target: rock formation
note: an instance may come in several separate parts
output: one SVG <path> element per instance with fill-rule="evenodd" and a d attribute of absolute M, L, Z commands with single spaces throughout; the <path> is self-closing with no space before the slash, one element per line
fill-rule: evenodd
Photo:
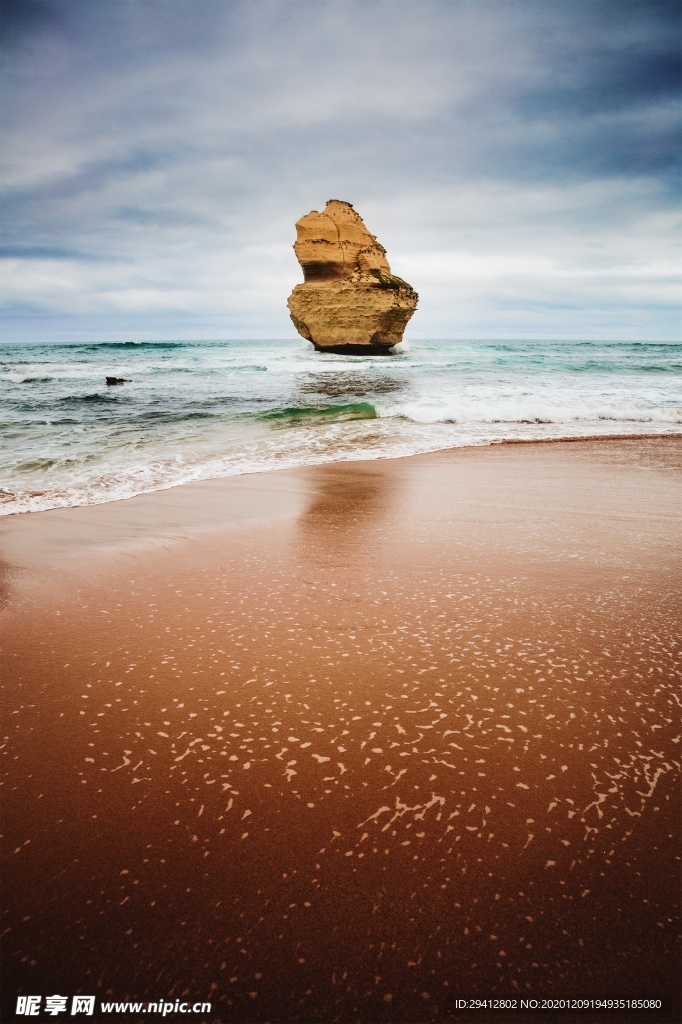
<path fill-rule="evenodd" d="M 417 305 L 418 295 L 405 281 L 392 275 L 385 251 L 350 204 L 339 200 L 329 200 L 323 212 L 312 211 L 297 222 L 297 240 L 293 248 L 304 273 L 304 283 L 295 287 L 288 300 L 291 318 L 298 332 L 319 350 L 348 354 L 387 353 L 402 340 L 404 330 Z"/>

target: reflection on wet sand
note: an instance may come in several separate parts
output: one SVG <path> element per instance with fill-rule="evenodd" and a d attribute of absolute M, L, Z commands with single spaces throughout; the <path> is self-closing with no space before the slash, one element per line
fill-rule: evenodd
<path fill-rule="evenodd" d="M 333 468 L 320 467 L 314 475 L 315 487 L 307 507 L 297 521 L 297 538 L 300 556 L 310 561 L 319 560 L 322 566 L 330 562 L 343 565 L 346 572 L 365 568 L 365 559 L 371 557 L 390 531 L 392 507 L 399 501 L 401 482 L 398 475 L 381 471 L 383 467 L 370 463 L 365 463 L 359 466 L 347 465 L 341 475 Z"/>
<path fill-rule="evenodd" d="M 6 992 L 92 992 L 121 1000 L 188 997 L 213 1001 L 211 1019 L 228 1022 L 417 1021 L 450 1019 L 461 996 L 668 995 L 676 993 L 679 748 L 679 569 L 654 554 L 669 550 L 676 512 L 665 478 L 625 466 L 597 467 L 567 513 L 546 469 L 557 464 L 569 480 L 579 453 L 552 446 L 543 466 L 523 447 L 469 456 L 474 467 L 487 458 L 495 472 L 476 476 L 470 507 L 480 501 L 488 521 L 451 514 L 453 498 L 466 490 L 465 461 L 457 456 L 366 466 L 335 466 L 299 474 L 309 503 L 293 520 L 190 542 L 125 561 L 103 579 L 70 578 L 69 586 L 7 609 L 3 624 L 7 747 Z M 569 521 L 582 551 L 591 551 L 596 508 L 603 512 L 620 482 L 639 489 L 642 508 L 598 538 L 599 567 L 576 563 L 559 543 Z M 514 538 L 501 497 L 513 485 L 516 519 L 522 502 L 556 531 L 557 544 L 530 554 Z M 664 514 L 640 564 L 625 555 L 653 511 Z M 430 533 L 417 509 L 439 509 Z M 628 1019 L 603 1012 L 602 1022 Z M 422 504 L 405 508 L 410 493 Z"/>

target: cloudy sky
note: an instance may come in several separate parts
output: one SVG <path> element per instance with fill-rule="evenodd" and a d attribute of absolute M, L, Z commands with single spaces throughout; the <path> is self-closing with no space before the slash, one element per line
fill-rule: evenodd
<path fill-rule="evenodd" d="M 295 337 L 285 298 L 301 277 L 292 249 L 295 220 L 334 197 L 350 201 L 387 249 L 392 268 L 420 292 L 420 304 L 407 332 L 413 337 L 666 339 L 679 337 L 680 5 L 676 0 L 155 0 L 2 0 L 4 188 L 3 284 L 5 340 Z"/>

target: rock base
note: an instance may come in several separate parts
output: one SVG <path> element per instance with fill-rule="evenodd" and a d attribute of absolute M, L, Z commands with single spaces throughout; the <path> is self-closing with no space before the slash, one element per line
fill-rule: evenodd
<path fill-rule="evenodd" d="M 344 355 L 357 356 L 390 356 L 394 354 L 394 347 L 371 345 L 355 344 L 323 345 L 318 345 L 313 342 L 314 348 L 320 352 L 327 352 Z"/>

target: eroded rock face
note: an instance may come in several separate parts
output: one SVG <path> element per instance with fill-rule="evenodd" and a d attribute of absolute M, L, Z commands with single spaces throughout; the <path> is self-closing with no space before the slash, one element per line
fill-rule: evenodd
<path fill-rule="evenodd" d="M 297 222 L 297 239 L 294 250 L 303 270 L 304 282 L 295 287 L 288 300 L 291 318 L 298 332 L 318 349 L 353 354 L 388 352 L 401 341 L 405 327 L 417 305 L 418 295 L 405 281 L 392 275 L 384 250 L 349 203 L 330 199 L 323 212 L 312 211 Z"/>

